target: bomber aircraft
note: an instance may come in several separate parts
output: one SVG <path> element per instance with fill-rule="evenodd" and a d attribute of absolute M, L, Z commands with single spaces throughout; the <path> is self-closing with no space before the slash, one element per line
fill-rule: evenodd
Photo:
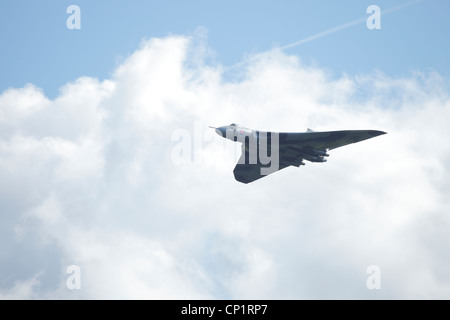
<path fill-rule="evenodd" d="M 354 130 L 332 131 L 317 132 L 309 129 L 305 132 L 276 132 L 253 130 L 234 123 L 227 126 L 212 127 L 219 136 L 242 143 L 242 153 L 233 171 L 236 180 L 242 183 L 249 183 L 259 179 L 289 166 L 299 167 L 305 165 L 304 160 L 312 162 L 327 162 L 325 158 L 329 156 L 328 151 L 339 147 L 358 142 L 381 135 L 386 134 L 386 132 L 374 130 Z"/>

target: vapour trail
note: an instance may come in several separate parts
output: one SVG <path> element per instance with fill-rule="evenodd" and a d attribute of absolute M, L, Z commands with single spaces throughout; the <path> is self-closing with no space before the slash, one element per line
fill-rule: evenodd
<path fill-rule="evenodd" d="M 286 50 L 295 47 L 299 46 L 312 41 L 337 32 L 348 28 L 364 22 L 367 20 L 368 16 L 337 26 L 321 32 L 305 38 L 286 45 L 279 48 L 282 50 Z M 381 12 L 381 16 L 395 12 L 423 1 L 425 0 L 415 0 L 388 9 Z M 227 68 L 226 71 L 236 68 L 245 64 L 252 59 L 246 59 Z"/>
<path fill-rule="evenodd" d="M 295 42 L 291 43 L 280 48 L 282 50 L 290 49 L 291 48 L 296 47 L 309 42 L 323 37 L 353 26 L 364 22 L 367 20 L 367 16 L 356 20 L 332 28 L 316 34 Z M 424 0 L 416 0 L 385 10 L 386 11 L 381 11 L 381 15 L 385 15 L 402 9 L 418 3 Z"/>

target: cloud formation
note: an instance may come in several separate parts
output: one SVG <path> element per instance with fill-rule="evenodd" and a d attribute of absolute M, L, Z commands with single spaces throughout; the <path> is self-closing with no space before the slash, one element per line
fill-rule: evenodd
<path fill-rule="evenodd" d="M 223 66 L 207 63 L 208 46 L 183 35 L 146 40 L 105 80 L 83 77 L 64 85 L 56 99 L 49 100 L 42 90 L 31 84 L 19 89 L 10 88 L 0 95 L 0 181 L 1 241 L 0 298 L 153 298 L 164 299 L 219 298 L 223 299 L 386 298 L 448 298 L 450 294 L 450 275 L 447 266 L 450 244 L 446 233 L 450 226 L 448 192 L 450 148 L 445 138 L 449 136 L 450 100 L 448 82 L 437 73 L 416 72 L 405 78 L 393 78 L 376 71 L 368 75 L 334 75 L 323 69 L 306 65 L 297 57 L 275 50 L 252 57 L 238 72 L 239 80 L 225 80 Z M 260 130 L 304 131 L 308 127 L 318 130 L 373 129 L 388 131 L 387 135 L 332 151 L 327 164 L 309 164 L 301 168 L 288 168 L 249 185 L 238 184 L 231 174 L 236 161 L 232 143 L 217 136 L 206 126 L 228 124 L 232 121 Z M 71 290 L 66 287 L 67 266 L 80 266 L 81 290 Z M 381 271 L 381 290 L 369 290 L 366 285 L 369 265 L 378 265 Z M 190 159 L 181 163 L 173 159 L 180 146 L 189 146 Z"/>

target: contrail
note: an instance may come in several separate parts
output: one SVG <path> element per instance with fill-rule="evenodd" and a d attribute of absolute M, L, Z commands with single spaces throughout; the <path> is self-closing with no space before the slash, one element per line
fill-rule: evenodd
<path fill-rule="evenodd" d="M 282 50 L 286 50 L 312 41 L 348 28 L 364 22 L 367 20 L 368 16 L 337 26 L 321 32 L 305 38 L 286 45 L 279 48 Z M 392 13 L 413 5 L 425 0 L 415 0 L 388 9 L 383 11 L 381 11 L 381 15 L 384 15 Z M 247 59 L 237 63 L 227 68 L 227 70 L 230 70 L 245 64 L 252 59 Z"/>
<path fill-rule="evenodd" d="M 292 48 L 309 42 L 323 37 L 325 36 L 336 32 L 364 22 L 368 18 L 360 18 L 362 19 L 355 20 L 351 22 L 335 27 L 300 40 L 284 46 L 279 49 L 284 50 Z"/>
<path fill-rule="evenodd" d="M 308 37 L 303 39 L 284 46 L 279 49 L 284 50 L 298 46 L 334 33 L 341 30 L 346 29 L 352 26 L 365 22 L 367 19 L 367 17 L 364 17 L 333 28 L 327 30 Z M 385 15 L 402 9 L 418 3 L 424 0 L 416 0 L 411 2 L 410 2 L 388 9 L 384 11 L 381 11 L 381 15 Z"/>

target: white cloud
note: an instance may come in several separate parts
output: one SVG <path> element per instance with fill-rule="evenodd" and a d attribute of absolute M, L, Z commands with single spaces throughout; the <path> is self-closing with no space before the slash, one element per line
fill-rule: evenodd
<path fill-rule="evenodd" d="M 16 282 L 14 286 L 9 290 L 5 292 L 0 291 L 0 300 L 13 300 L 30 299 L 37 298 L 33 291 L 39 284 L 39 273 L 28 280 L 21 282 Z"/>
<path fill-rule="evenodd" d="M 44 253 L 50 243 L 58 248 L 49 257 L 50 271 L 30 261 L 29 268 L 13 279 L 0 282 L 4 298 L 231 298 L 449 298 L 450 287 L 446 253 L 450 247 L 444 227 L 449 225 L 448 180 L 450 148 L 445 139 L 450 133 L 446 121 L 450 115 L 449 84 L 436 73 L 426 74 L 416 73 L 407 78 L 393 79 L 379 72 L 369 75 L 335 77 L 316 67 L 305 66 L 299 59 L 276 50 L 256 56 L 241 71 L 241 81 L 224 81 L 221 66 L 207 65 L 195 53 L 192 40 L 178 35 L 166 38 L 147 40 L 105 81 L 84 77 L 62 87 L 59 97 L 52 101 L 33 85 L 5 91 L 0 96 L 0 190 L 3 232 L 1 241 L 15 248 L 35 246 Z M 387 131 L 387 135 L 332 151 L 328 163 L 286 169 L 249 185 L 240 184 L 233 179 L 234 156 L 231 152 L 232 142 L 223 140 L 208 129 L 207 125 L 222 125 L 235 122 L 258 129 L 293 131 L 349 129 L 377 129 Z M 173 132 L 187 132 L 193 149 L 192 160 L 180 165 L 171 160 L 178 141 L 173 141 Z M 81 270 L 81 290 L 74 292 L 65 287 L 65 267 L 78 264 Z M 376 291 L 366 289 L 366 267 L 374 264 L 381 267 L 382 290 Z M 3 263 L 13 266 L 21 261 L 5 251 L 0 257 Z M 12 279 L 5 271 L 0 271 L 0 278 Z"/>

